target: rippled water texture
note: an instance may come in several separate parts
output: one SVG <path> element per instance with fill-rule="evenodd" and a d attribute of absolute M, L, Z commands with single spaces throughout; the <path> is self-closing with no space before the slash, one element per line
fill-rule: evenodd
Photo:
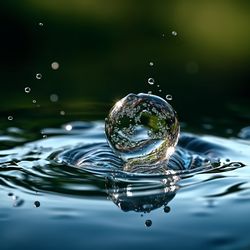
<path fill-rule="evenodd" d="M 5 249 L 112 249 L 125 249 L 132 248 L 155 249 L 163 248 L 176 249 L 248 249 L 250 245 L 248 234 L 250 227 L 248 217 L 250 206 L 250 189 L 249 127 L 243 128 L 235 138 L 222 138 L 214 136 L 193 134 L 182 131 L 176 150 L 167 163 L 150 170 L 142 168 L 139 173 L 123 171 L 124 162 L 114 154 L 108 145 L 104 131 L 104 122 L 73 122 L 58 128 L 44 128 L 41 132 L 41 139 L 29 141 L 27 136 L 28 131 L 12 127 L 1 132 L 0 168 L 1 200 L 0 209 L 1 246 Z"/>

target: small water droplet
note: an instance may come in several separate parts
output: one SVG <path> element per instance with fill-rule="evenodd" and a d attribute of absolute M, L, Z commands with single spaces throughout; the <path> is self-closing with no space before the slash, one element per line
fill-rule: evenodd
<path fill-rule="evenodd" d="M 149 78 L 148 81 L 149 84 L 152 85 L 155 83 L 154 79 L 153 78 Z"/>
<path fill-rule="evenodd" d="M 159 92 L 162 92 L 161 88 L 160 90 L 159 88 Z"/>
<path fill-rule="evenodd" d="M 65 126 L 65 128 L 67 131 L 71 131 L 72 129 L 72 125 L 69 124 Z"/>
<path fill-rule="evenodd" d="M 60 113 L 60 115 L 64 116 L 65 115 L 65 111 L 61 110 Z"/>
<path fill-rule="evenodd" d="M 40 207 L 40 202 L 39 201 L 35 201 L 34 203 L 34 207 L 36 207 L 36 208 Z"/>
<path fill-rule="evenodd" d="M 165 213 L 169 213 L 170 211 L 171 210 L 169 206 L 165 206 L 164 209 L 164 210 Z"/>
<path fill-rule="evenodd" d="M 36 104 L 34 103 L 38 102 L 34 99 L 33 101 L 32 99 L 32 103 Z"/>
<path fill-rule="evenodd" d="M 162 37 L 165 37 L 165 34 L 163 32 Z"/>
<path fill-rule="evenodd" d="M 13 196 L 14 194 L 10 192 L 9 194 L 8 192 L 8 196 Z"/>
<path fill-rule="evenodd" d="M 50 101 L 53 102 L 57 102 L 59 98 L 57 94 L 51 94 L 50 97 Z"/>
<path fill-rule="evenodd" d="M 154 66 L 154 63 L 152 62 L 149 63 L 150 66 Z"/>
<path fill-rule="evenodd" d="M 27 93 L 30 93 L 31 89 L 30 87 L 25 87 L 24 91 Z"/>
<path fill-rule="evenodd" d="M 171 97 L 173 96 L 169 94 L 167 95 L 166 96 L 166 100 L 170 101 L 174 98 Z"/>
<path fill-rule="evenodd" d="M 157 85 L 158 89 L 160 86 L 161 85 Z"/>
<path fill-rule="evenodd" d="M 47 135 L 43 135 L 43 138 L 47 138 Z"/>
<path fill-rule="evenodd" d="M 40 22 L 37 24 L 42 27 L 44 25 L 42 24 L 44 23 Z"/>
<path fill-rule="evenodd" d="M 11 120 L 9 121 L 13 120 L 13 116 L 8 116 L 8 120 Z"/>
<path fill-rule="evenodd" d="M 37 73 L 36 75 L 36 79 L 40 80 L 42 78 L 42 74 L 41 73 Z"/>
<path fill-rule="evenodd" d="M 59 63 L 57 62 L 53 62 L 51 63 L 51 67 L 53 70 L 57 70 L 59 67 Z"/>
<path fill-rule="evenodd" d="M 172 33 L 170 33 L 174 36 L 177 36 L 177 32 L 176 31 L 172 31 Z"/>
<path fill-rule="evenodd" d="M 145 224 L 146 227 L 150 227 L 152 225 L 152 221 L 151 220 L 147 220 L 146 219 Z"/>
<path fill-rule="evenodd" d="M 152 91 L 148 91 L 148 94 L 152 94 Z"/>
<path fill-rule="evenodd" d="M 230 159 L 228 158 L 224 160 L 227 162 L 230 162 Z"/>

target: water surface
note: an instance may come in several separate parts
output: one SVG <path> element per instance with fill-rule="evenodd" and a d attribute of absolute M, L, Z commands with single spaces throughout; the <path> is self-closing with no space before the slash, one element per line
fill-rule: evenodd
<path fill-rule="evenodd" d="M 250 243 L 247 233 L 250 229 L 248 217 L 250 205 L 250 188 L 249 128 L 245 128 L 233 135 L 218 136 L 206 125 L 203 134 L 193 132 L 187 127 L 181 129 L 181 137 L 175 154 L 170 160 L 164 174 L 158 172 L 137 174 L 123 172 L 122 161 L 113 154 L 106 141 L 103 121 L 77 121 L 51 127 L 42 127 L 37 131 L 8 126 L 1 131 L 0 171 L 1 197 L 0 211 L 1 229 L 1 249 L 118 249 L 138 248 L 149 249 L 161 248 L 178 249 L 249 249 Z"/>

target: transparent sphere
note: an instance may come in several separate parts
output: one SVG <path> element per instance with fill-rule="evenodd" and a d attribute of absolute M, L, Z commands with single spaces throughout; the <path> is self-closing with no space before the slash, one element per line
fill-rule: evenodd
<path fill-rule="evenodd" d="M 113 149 L 127 164 L 127 166 L 142 165 L 155 164 L 163 162 L 169 159 L 170 155 L 173 153 L 179 137 L 179 125 L 175 111 L 169 103 L 163 99 L 154 95 L 141 93 L 139 94 L 130 94 L 125 97 L 116 103 L 110 111 L 105 123 L 105 130 L 106 136 L 110 145 Z"/>

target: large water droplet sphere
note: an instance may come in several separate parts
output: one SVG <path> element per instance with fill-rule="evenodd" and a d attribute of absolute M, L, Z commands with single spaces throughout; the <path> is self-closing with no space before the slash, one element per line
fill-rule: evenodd
<path fill-rule="evenodd" d="M 117 102 L 111 110 L 106 120 L 105 127 L 106 135 L 110 145 L 117 154 L 127 163 L 126 166 L 145 165 L 161 163 L 169 159 L 170 155 L 173 153 L 178 140 L 179 132 L 179 125 L 175 111 L 169 103 L 163 99 L 155 95 L 141 93 L 139 94 L 130 94 Z"/>

